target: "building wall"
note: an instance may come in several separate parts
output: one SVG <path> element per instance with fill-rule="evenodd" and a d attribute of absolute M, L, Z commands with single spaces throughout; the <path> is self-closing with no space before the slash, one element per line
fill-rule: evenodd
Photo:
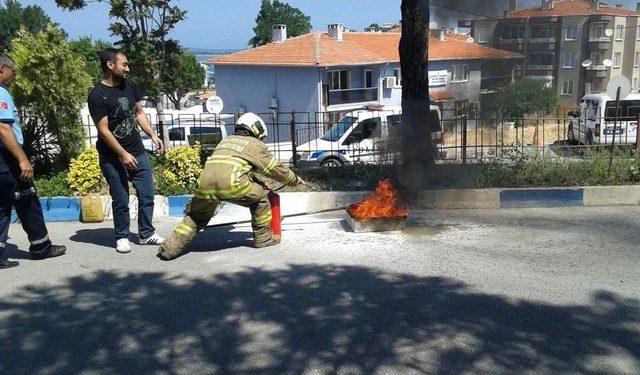
<path fill-rule="evenodd" d="M 584 85 L 583 81 L 585 71 L 581 64 L 587 58 L 586 47 L 589 33 L 588 24 L 588 18 L 581 16 L 572 16 L 570 17 L 563 17 L 559 27 L 561 27 L 559 43 L 559 62 L 557 78 L 558 83 L 557 88 L 558 104 L 560 107 L 571 108 L 575 107 L 580 97 L 583 97 Z M 577 27 L 575 40 L 566 40 L 566 29 L 571 26 Z M 573 95 L 568 95 L 563 94 L 563 86 L 566 81 L 573 81 Z M 565 58 L 567 54 L 573 54 L 573 68 L 565 67 Z"/>
<path fill-rule="evenodd" d="M 632 86 L 632 91 L 638 92 L 638 83 L 640 76 L 640 69 L 635 58 L 636 53 L 640 51 L 640 32 L 638 28 L 640 24 L 638 17 L 627 17 L 627 27 L 625 35 L 625 39 L 624 48 L 627 52 L 624 57 L 623 75 L 629 78 Z"/>
<path fill-rule="evenodd" d="M 221 65 L 216 67 L 216 92 L 224 101 L 224 113 L 234 113 L 236 107 L 243 107 L 247 112 L 264 113 L 271 112 L 267 106 L 267 98 L 278 98 L 278 111 L 283 112 L 290 112 L 294 110 L 301 113 L 318 111 L 318 69 L 312 68 L 273 67 L 249 66 L 235 66 Z"/>

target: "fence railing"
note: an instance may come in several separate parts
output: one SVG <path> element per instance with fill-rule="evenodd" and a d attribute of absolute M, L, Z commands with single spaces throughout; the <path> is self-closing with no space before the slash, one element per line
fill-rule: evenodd
<path fill-rule="evenodd" d="M 606 122 L 594 135 L 594 129 L 572 122 L 570 117 L 564 114 L 557 117 L 526 117 L 517 121 L 510 121 L 506 119 L 484 118 L 472 111 L 462 116 L 452 110 L 445 110 L 432 136 L 439 162 L 474 162 L 506 159 L 514 149 L 543 155 L 563 157 L 581 157 L 587 149 L 609 147 L 613 141 L 618 146 L 635 146 L 638 119 L 620 118 L 616 121 L 615 138 L 612 122 Z M 334 113 L 280 112 L 258 113 L 265 121 L 269 134 L 265 141 L 270 150 L 283 162 L 298 164 L 327 165 L 354 163 L 382 163 L 393 162 L 400 152 L 401 116 L 391 111 L 381 111 L 367 116 L 370 120 L 358 122 L 357 117 L 341 116 Z M 224 137 L 232 134 L 238 114 L 175 115 L 149 116 L 152 125 L 157 134 L 163 134 L 167 148 L 199 143 L 210 150 Z M 98 131 L 89 119 L 82 119 L 88 131 L 86 145 L 95 145 Z M 150 152 L 154 152 L 156 148 L 145 134 L 141 133 L 145 148 Z"/>

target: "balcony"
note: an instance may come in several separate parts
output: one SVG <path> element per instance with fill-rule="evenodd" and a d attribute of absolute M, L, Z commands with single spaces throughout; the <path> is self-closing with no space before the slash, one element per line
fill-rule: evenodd
<path fill-rule="evenodd" d="M 590 36 L 588 42 L 592 43 L 596 42 L 598 43 L 607 42 L 611 42 L 611 37 L 603 36 Z"/>
<path fill-rule="evenodd" d="M 528 70 L 541 71 L 546 71 L 553 70 L 555 66 L 551 65 L 529 65 L 528 68 Z"/>
<path fill-rule="evenodd" d="M 485 94 L 493 92 L 501 87 L 505 86 L 512 82 L 512 76 L 508 75 L 509 76 L 485 77 L 481 78 L 481 93 Z"/>
<path fill-rule="evenodd" d="M 511 39 L 503 38 L 498 38 L 498 42 L 501 44 L 522 44 L 524 43 L 524 39 L 522 38 Z"/>
<path fill-rule="evenodd" d="M 532 38 L 530 39 L 530 43 L 534 44 L 541 44 L 554 43 L 556 42 L 556 38 L 554 37 L 546 37 L 542 38 Z"/>
<path fill-rule="evenodd" d="M 594 64 L 587 67 L 586 68 L 587 71 L 606 71 L 607 69 L 607 67 L 605 65 L 601 64 Z"/>
<path fill-rule="evenodd" d="M 329 90 L 325 97 L 325 102 L 327 106 L 336 105 L 378 101 L 378 90 L 377 86 L 372 88 L 362 88 L 338 90 Z"/>
<path fill-rule="evenodd" d="M 610 50 L 612 47 L 612 43 L 608 42 L 593 42 L 588 46 L 588 50 L 593 51 L 606 50 Z"/>
<path fill-rule="evenodd" d="M 609 72 L 605 69 L 606 70 L 587 70 L 585 75 L 587 80 L 591 80 L 600 78 L 604 78 L 608 76 Z"/>

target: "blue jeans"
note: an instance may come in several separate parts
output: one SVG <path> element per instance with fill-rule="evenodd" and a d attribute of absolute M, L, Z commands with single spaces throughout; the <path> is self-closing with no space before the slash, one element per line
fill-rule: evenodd
<path fill-rule="evenodd" d="M 154 207 L 154 191 L 152 170 L 149 159 L 146 153 L 136 156 L 138 165 L 135 171 L 127 170 L 122 163 L 119 158 L 108 155 L 100 155 L 100 167 L 107 181 L 112 201 L 113 216 L 116 239 L 129 238 L 129 228 L 130 224 L 129 207 L 129 188 L 128 183 L 130 180 L 136 190 L 138 201 L 138 227 L 140 239 L 145 239 L 150 237 L 154 234 L 155 230 L 152 224 L 153 211 Z"/>

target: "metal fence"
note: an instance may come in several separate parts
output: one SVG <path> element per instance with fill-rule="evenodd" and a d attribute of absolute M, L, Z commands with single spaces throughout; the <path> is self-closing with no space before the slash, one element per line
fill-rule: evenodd
<path fill-rule="evenodd" d="M 344 113 L 271 112 L 258 114 L 266 121 L 269 135 L 264 141 L 281 161 L 298 164 L 309 163 L 313 165 L 339 165 L 347 163 L 383 163 L 393 161 L 399 149 L 401 118 L 396 111 L 373 111 L 364 109 L 356 112 Z M 551 156 L 580 157 L 587 149 L 609 146 L 614 137 L 605 130 L 595 142 L 587 136 L 585 127 L 572 129 L 570 116 L 550 117 L 526 117 L 517 121 L 482 117 L 476 113 L 462 113 L 446 110 L 441 113 L 439 134 L 433 140 L 437 145 L 439 162 L 450 162 L 465 163 L 501 159 L 509 156 L 513 150 L 527 151 Z M 198 143 L 210 149 L 225 136 L 232 134 L 238 115 L 229 113 L 217 115 L 202 113 L 201 114 L 161 115 L 147 114 L 157 134 L 163 133 L 167 148 Z M 624 127 L 637 125 L 637 119 L 620 118 L 616 121 L 621 124 L 615 131 L 615 144 L 631 146 L 636 144 L 635 135 L 632 140 Z M 90 118 L 82 118 L 87 130 L 87 145 L 94 145 L 97 139 L 97 131 Z M 150 139 L 142 133 L 144 146 L 150 152 L 156 151 Z M 574 137 L 569 137 L 571 129 Z"/>

